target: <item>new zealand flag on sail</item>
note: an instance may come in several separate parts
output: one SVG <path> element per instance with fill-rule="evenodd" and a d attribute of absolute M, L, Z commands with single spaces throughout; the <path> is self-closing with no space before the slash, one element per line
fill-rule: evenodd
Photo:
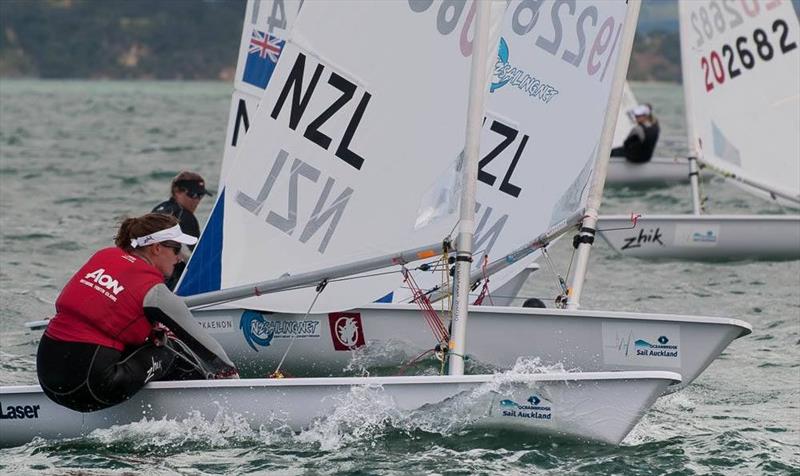
<path fill-rule="evenodd" d="M 253 29 L 249 47 L 242 80 L 247 83 L 262 89 L 266 88 L 285 43 L 285 41 L 264 32 Z"/>

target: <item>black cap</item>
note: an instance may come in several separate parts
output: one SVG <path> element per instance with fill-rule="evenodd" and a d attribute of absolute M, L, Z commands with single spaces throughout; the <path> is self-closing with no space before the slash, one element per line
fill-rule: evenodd
<path fill-rule="evenodd" d="M 211 196 L 214 194 L 206 189 L 204 179 L 198 174 L 188 171 L 184 171 L 180 173 L 173 179 L 172 184 L 174 187 L 178 187 L 185 190 L 187 193 L 200 196 L 205 195 Z"/>

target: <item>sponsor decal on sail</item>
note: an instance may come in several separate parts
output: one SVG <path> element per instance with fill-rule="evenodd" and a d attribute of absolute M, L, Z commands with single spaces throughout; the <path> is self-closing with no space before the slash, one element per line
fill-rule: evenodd
<path fill-rule="evenodd" d="M 653 365 L 674 368 L 680 367 L 681 359 L 679 326 L 675 325 L 643 324 L 636 326 L 632 326 L 621 323 L 606 322 L 602 325 L 603 341 L 603 358 L 605 364 L 644 366 Z"/>
<path fill-rule="evenodd" d="M 551 404 L 538 394 L 533 394 L 528 397 L 525 403 L 518 403 L 510 399 L 504 399 L 499 402 L 500 413 L 502 417 L 515 418 L 550 420 L 552 419 L 552 408 Z"/>
<path fill-rule="evenodd" d="M 675 345 L 669 344 L 669 338 L 665 336 L 659 336 L 657 344 L 653 344 L 643 339 L 638 339 L 635 343 L 635 347 L 636 355 L 655 356 L 674 357 L 678 357 L 678 347 Z"/>
<path fill-rule="evenodd" d="M 645 231 L 644 229 L 640 229 L 638 234 L 624 238 L 624 243 L 620 250 L 623 250 L 639 248 L 645 245 L 657 245 L 664 247 L 663 234 L 660 227 L 658 227 Z"/>
<path fill-rule="evenodd" d="M 527 94 L 533 99 L 537 99 L 547 104 L 560 92 L 552 86 L 543 82 L 528 72 L 512 64 L 509 59 L 509 48 L 505 39 L 501 37 L 498 49 L 498 55 L 494 70 L 490 92 L 494 92 L 499 89 L 509 84 L 514 87 Z"/>
<path fill-rule="evenodd" d="M 709 230 L 704 233 L 697 232 L 693 233 L 692 237 L 692 241 L 697 242 L 716 242 L 717 238 L 716 234 L 711 230 Z"/>
<path fill-rule="evenodd" d="M 274 339 L 316 338 L 320 338 L 320 320 L 267 320 L 262 313 L 248 309 L 242 313 L 239 326 L 247 343 L 254 351 L 258 352 L 258 347 L 269 347 Z"/>
<path fill-rule="evenodd" d="M 713 247 L 717 245 L 720 237 L 720 227 L 717 225 L 694 225 L 678 224 L 675 228 L 675 244 L 680 246 L 703 247 Z"/>
<path fill-rule="evenodd" d="M 199 321 L 201 327 L 207 330 L 212 330 L 233 329 L 233 322 L 227 318 L 222 320 L 217 320 Z"/>
<path fill-rule="evenodd" d="M 0 419 L 38 419 L 39 415 L 40 405 L 9 405 L 4 407 L 0 401 Z"/>
<path fill-rule="evenodd" d="M 334 349 L 338 351 L 354 350 L 365 345 L 363 328 L 360 313 L 350 312 L 342 313 L 329 313 L 329 323 Z"/>

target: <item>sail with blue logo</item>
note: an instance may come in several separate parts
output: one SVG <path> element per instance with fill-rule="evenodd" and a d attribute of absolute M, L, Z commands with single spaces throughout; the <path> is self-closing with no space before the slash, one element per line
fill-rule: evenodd
<path fill-rule="evenodd" d="M 535 8 L 528 2 L 512 1 L 506 11 L 496 52 L 492 55 L 491 76 L 487 78 L 489 91 L 481 138 L 480 167 L 477 184 L 474 253 L 472 271 L 479 273 L 485 261 L 500 260 L 539 235 L 562 226 L 568 219 L 577 222 L 583 214 L 610 98 L 613 67 L 619 57 L 618 38 L 626 12 L 625 2 L 604 2 L 600 5 L 581 5 L 575 13 L 580 17 L 596 17 L 598 22 L 586 22 L 586 50 L 575 49 L 567 40 L 553 45 L 542 41 L 550 35 L 546 20 L 527 17 L 533 7 L 542 12 L 559 12 L 560 2 L 542 1 Z M 455 153 L 449 169 L 441 172 L 434 188 L 426 193 L 425 207 L 420 208 L 418 226 L 424 226 L 457 210 L 460 184 L 451 171 L 460 167 Z M 516 261 L 498 275 L 489 276 L 492 290 L 521 271 L 540 255 L 536 252 Z M 415 272 L 415 281 L 425 290 L 442 284 L 441 271 Z M 394 290 L 393 301 L 406 302 L 413 297 L 409 289 Z M 530 28 L 521 28 L 523 20 L 529 22 Z"/>
<path fill-rule="evenodd" d="M 305 3 L 286 36 L 273 72 L 254 108 L 251 100 L 258 94 L 252 81 L 241 81 L 233 100 L 221 180 L 225 193 L 216 204 L 178 293 L 187 294 L 231 287 L 360 261 L 442 241 L 453 228 L 455 216 L 419 231 L 413 228 L 420 197 L 463 146 L 470 58 L 458 36 L 442 34 L 436 27 L 439 4 L 426 10 L 404 2 L 389 2 L 377 10 L 361 2 L 336 3 Z M 290 312 L 306 311 L 313 302 L 315 311 L 348 309 L 381 298 L 403 281 L 396 271 L 363 279 L 332 281 L 318 298 L 314 289 L 295 290 L 245 300 L 237 304 L 254 309 Z M 236 77 L 244 79 L 254 31 L 266 32 L 260 19 L 273 13 L 268 2 L 250 3 Z M 496 3 L 493 31 L 498 31 L 505 3 Z M 375 69 L 376 58 L 394 50 L 391 59 Z M 375 42 L 353 42 L 352 36 L 375 38 Z M 412 74 L 424 66 L 432 71 L 425 75 Z"/>

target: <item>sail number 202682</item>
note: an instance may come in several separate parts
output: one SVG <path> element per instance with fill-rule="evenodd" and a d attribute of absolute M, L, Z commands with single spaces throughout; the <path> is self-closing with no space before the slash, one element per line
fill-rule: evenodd
<path fill-rule="evenodd" d="M 788 40 L 789 27 L 784 19 L 777 19 L 772 23 L 771 34 L 761 28 L 757 28 L 748 36 L 740 36 L 731 44 L 724 44 L 721 49 L 721 56 L 716 50 L 712 50 L 709 55 L 700 58 L 700 66 L 703 71 L 704 85 L 706 92 L 714 91 L 715 85 L 723 85 L 727 79 L 733 80 L 748 70 L 773 59 L 778 54 L 785 54 L 797 48 L 797 42 Z"/>

